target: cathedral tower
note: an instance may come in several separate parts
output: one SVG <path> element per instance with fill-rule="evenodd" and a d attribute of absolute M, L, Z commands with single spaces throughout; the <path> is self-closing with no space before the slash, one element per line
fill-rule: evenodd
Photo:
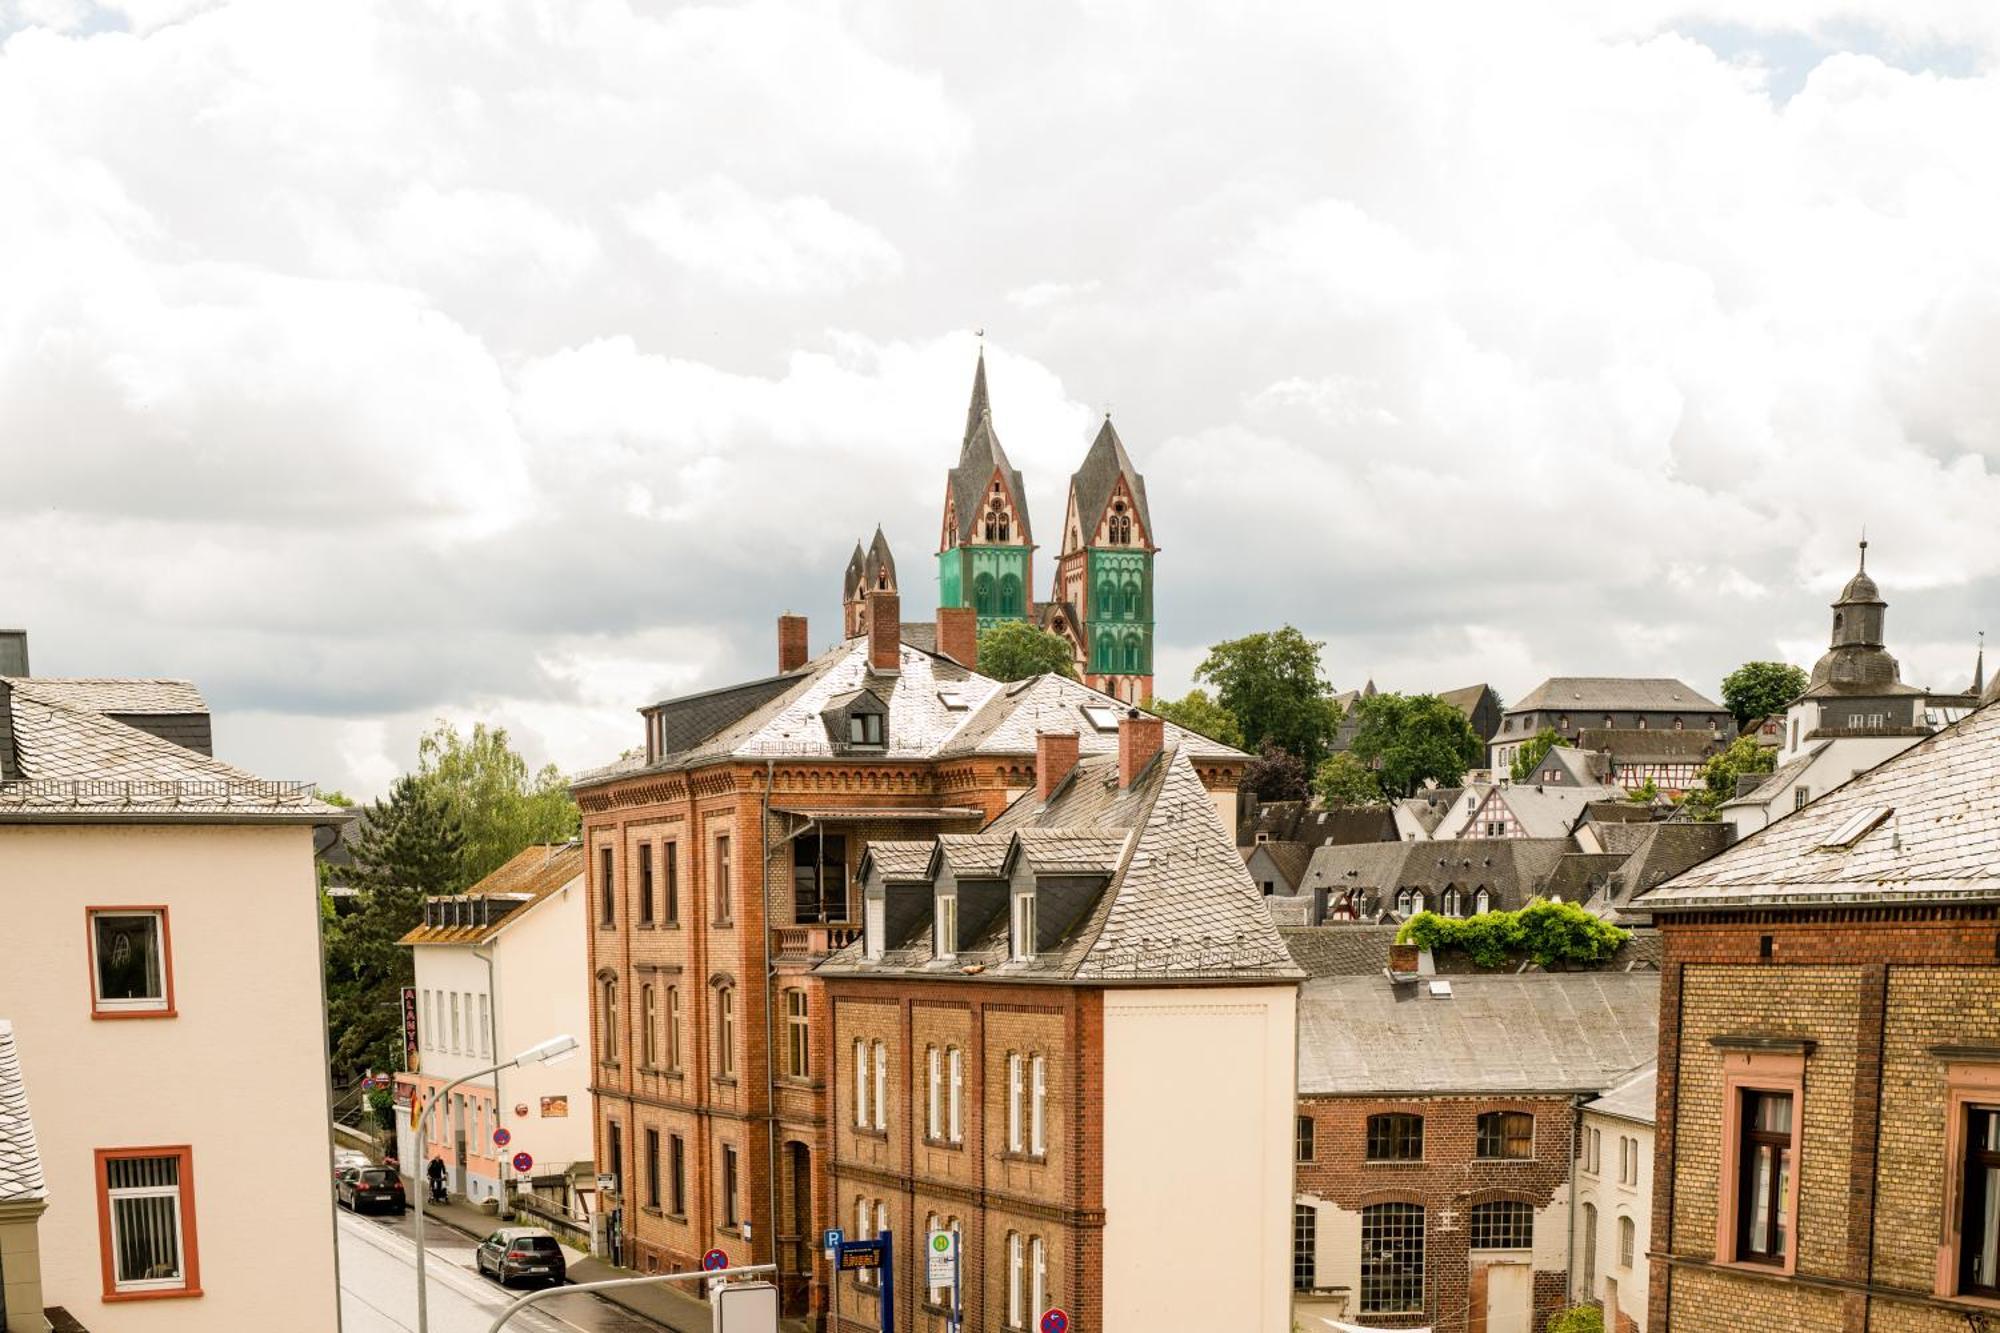
<path fill-rule="evenodd" d="M 982 350 L 977 364 L 960 460 L 949 472 L 938 558 L 940 608 L 975 608 L 981 631 L 1003 620 L 1032 619 L 1032 542 L 1022 476 L 1010 463 L 993 428 Z"/>
<path fill-rule="evenodd" d="M 898 593 L 895 562 L 883 532 L 879 525 L 866 552 L 858 541 L 848 564 L 843 586 L 844 637 L 853 638 L 867 632 L 867 596 L 874 591 Z"/>
<path fill-rule="evenodd" d="M 1042 618 L 1047 627 L 1072 642 L 1079 673 L 1088 684 L 1129 702 L 1142 702 L 1153 694 L 1154 557 L 1157 553 L 1143 479 L 1134 466 L 1108 416 L 1070 483 L 1052 601 Z"/>

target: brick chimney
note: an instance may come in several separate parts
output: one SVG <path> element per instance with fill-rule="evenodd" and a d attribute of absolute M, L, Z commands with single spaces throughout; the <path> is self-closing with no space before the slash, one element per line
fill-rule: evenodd
<path fill-rule="evenodd" d="M 867 625 L 870 671 L 881 674 L 896 674 L 900 668 L 900 597 L 893 591 L 871 590 L 867 594 Z"/>
<path fill-rule="evenodd" d="M 791 614 L 780 615 L 778 623 L 778 673 L 789 673 L 803 666 L 810 659 L 807 617 Z"/>
<path fill-rule="evenodd" d="M 1164 719 L 1133 707 L 1119 723 L 1119 782 L 1121 789 L 1130 788 L 1139 774 L 1164 746 Z"/>
<path fill-rule="evenodd" d="M 977 670 L 978 642 L 978 626 L 976 609 L 968 607 L 949 608 L 941 606 L 937 611 L 936 634 L 937 651 L 969 669 Z"/>
<path fill-rule="evenodd" d="M 1040 799 L 1046 803 L 1056 787 L 1077 764 L 1079 755 L 1079 740 L 1076 732 L 1042 732 L 1037 735 L 1036 763 L 1037 789 Z"/>

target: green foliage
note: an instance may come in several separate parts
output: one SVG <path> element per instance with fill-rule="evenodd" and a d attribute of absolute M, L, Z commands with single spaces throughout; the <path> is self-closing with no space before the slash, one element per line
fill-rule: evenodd
<path fill-rule="evenodd" d="M 1342 808 L 1379 803 L 1383 799 L 1380 784 L 1375 772 L 1349 752 L 1341 752 L 1334 755 L 1321 764 L 1314 777 L 1313 788 L 1328 808 Z"/>
<path fill-rule="evenodd" d="M 578 835 L 580 816 L 559 770 L 552 764 L 531 775 L 524 759 L 511 748 L 506 730 L 476 723 L 468 736 L 442 720 L 419 741 L 419 780 L 442 801 L 445 809 L 463 832 L 457 867 L 444 891 L 462 892 L 532 843 L 565 842 Z"/>
<path fill-rule="evenodd" d="M 400 989 L 412 980 L 412 953 L 396 942 L 421 919 L 423 897 L 450 891 L 460 871 L 463 835 L 456 817 L 439 793 L 414 774 L 399 779 L 388 798 L 368 807 L 368 823 L 355 844 L 351 881 L 359 891 L 353 912 L 325 924 L 329 1042 L 335 1074 L 343 1080 L 369 1068 L 393 1069 L 402 1038 Z"/>
<path fill-rule="evenodd" d="M 1593 916 L 1576 904 L 1536 900 L 1516 912 L 1495 911 L 1460 919 L 1425 911 L 1414 916 L 1397 932 L 1398 943 L 1413 943 L 1436 952 L 1454 949 L 1465 952 L 1481 967 L 1498 967 L 1523 955 L 1542 967 L 1607 961 L 1629 937 L 1629 932 Z"/>
<path fill-rule="evenodd" d="M 1723 701 L 1730 710 L 1740 728 L 1752 719 L 1782 711 L 1807 688 L 1810 679 L 1805 671 L 1791 664 L 1769 661 L 1752 661 L 1744 664 L 1724 678 L 1722 685 Z"/>
<path fill-rule="evenodd" d="M 1654 779 L 1649 778 L 1636 789 L 1630 790 L 1627 794 L 1628 801 L 1636 804 L 1651 805 L 1659 799 L 1659 789 Z"/>
<path fill-rule="evenodd" d="M 1711 822 L 1719 818 L 1719 805 L 1735 796 L 1739 776 L 1771 773 L 1776 765 L 1776 750 L 1758 744 L 1754 736 L 1744 735 L 1735 739 L 1724 751 L 1709 758 L 1704 765 L 1704 787 L 1687 792 L 1681 807 L 1691 818 L 1701 822 Z"/>
<path fill-rule="evenodd" d="M 354 800 L 338 789 L 318 791 L 318 799 L 327 804 L 344 809 L 352 809 L 357 804 Z"/>
<path fill-rule="evenodd" d="M 1511 777 L 1514 782 L 1524 782 L 1542 762 L 1550 750 L 1558 746 L 1568 746 L 1569 742 L 1560 737 L 1553 728 L 1544 728 L 1520 746 L 1511 765 Z"/>
<path fill-rule="evenodd" d="M 1456 786 L 1485 753 L 1485 746 L 1462 713 L 1436 696 L 1385 693 L 1359 699 L 1354 707 L 1360 722 L 1351 747 L 1355 757 L 1376 770 L 1382 791 L 1392 798 L 1410 796 L 1427 780 L 1434 780 L 1441 786 Z"/>
<path fill-rule="evenodd" d="M 367 1096 L 368 1105 L 378 1124 L 386 1132 L 393 1135 L 398 1127 L 398 1119 L 392 1090 L 385 1088 L 378 1088 L 369 1092 Z"/>
<path fill-rule="evenodd" d="M 1602 1308 L 1596 1304 L 1572 1306 L 1551 1317 L 1546 1327 L 1546 1333 L 1605 1333 Z"/>
<path fill-rule="evenodd" d="M 1004 620 L 981 632 L 978 641 L 978 669 L 981 674 L 1000 681 L 1013 681 L 1048 673 L 1076 678 L 1073 649 L 1067 639 L 1024 621 Z"/>
<path fill-rule="evenodd" d="M 1308 771 L 1302 760 L 1275 745 L 1267 743 L 1258 757 L 1249 762 L 1239 783 L 1239 790 L 1262 801 L 1303 801 L 1309 798 Z"/>
<path fill-rule="evenodd" d="M 1244 744 L 1243 732 L 1235 717 L 1204 690 L 1195 687 L 1179 700 L 1147 699 L 1143 705 L 1144 709 L 1182 727 L 1225 745 L 1242 748 Z"/>
<path fill-rule="evenodd" d="M 1262 632 L 1214 645 L 1193 673 L 1194 680 L 1214 685 L 1218 704 L 1238 721 L 1246 748 L 1259 751 L 1269 744 L 1299 758 L 1309 771 L 1325 758 L 1341 718 L 1320 665 L 1321 642 L 1309 640 L 1289 624 L 1276 631 Z"/>

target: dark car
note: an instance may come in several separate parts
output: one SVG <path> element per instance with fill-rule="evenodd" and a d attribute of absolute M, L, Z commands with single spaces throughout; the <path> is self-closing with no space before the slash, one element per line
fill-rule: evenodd
<path fill-rule="evenodd" d="M 358 1213 L 372 1208 L 402 1214 L 407 1206 L 405 1188 L 398 1172 L 384 1167 L 348 1168 L 338 1171 L 335 1176 L 337 1201 Z"/>
<path fill-rule="evenodd" d="M 519 1281 L 540 1283 L 552 1286 L 566 1282 L 566 1261 L 554 1236 L 538 1228 L 513 1227 L 496 1230 L 475 1250 L 475 1266 L 481 1274 L 493 1277 L 504 1287 Z"/>

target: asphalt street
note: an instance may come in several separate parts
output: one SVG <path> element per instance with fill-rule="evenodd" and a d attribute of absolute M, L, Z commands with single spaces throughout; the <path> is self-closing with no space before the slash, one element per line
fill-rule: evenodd
<path fill-rule="evenodd" d="M 415 1328 L 415 1247 L 408 1219 L 358 1217 L 342 1212 L 337 1216 L 342 1310 L 345 1333 L 407 1333 Z M 426 1247 L 430 1254 L 428 1300 L 429 1326 L 433 1333 L 484 1333 L 497 1313 L 517 1295 L 474 1271 L 473 1242 L 451 1229 L 426 1227 Z M 663 1327 L 591 1295 L 573 1293 L 538 1304 L 512 1319 L 506 1328 L 512 1333 L 657 1333 Z"/>

